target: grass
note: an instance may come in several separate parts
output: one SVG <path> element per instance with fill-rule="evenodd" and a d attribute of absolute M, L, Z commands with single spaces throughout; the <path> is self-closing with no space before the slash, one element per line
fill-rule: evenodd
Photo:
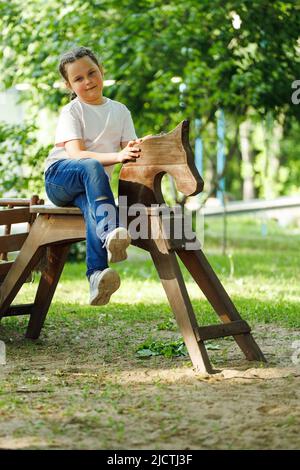
<path fill-rule="evenodd" d="M 193 404 L 208 392 L 207 402 L 212 406 L 210 395 L 213 391 L 195 379 L 185 385 L 178 379 L 172 382 L 173 374 L 189 374 L 191 364 L 188 356 L 173 357 L 171 352 L 180 342 L 180 335 L 153 264 L 148 255 L 132 247 L 129 261 L 116 266 L 122 279 L 121 287 L 107 306 L 94 308 L 87 305 L 88 291 L 84 263 L 68 263 L 65 268 L 39 340 L 33 342 L 24 339 L 27 317 L 4 318 L 0 326 L 0 337 L 7 345 L 7 366 L 0 366 L 0 420 L 4 422 L 0 435 L 0 447 L 6 445 L 15 448 L 108 448 L 174 448 L 213 448 L 214 442 L 203 434 L 199 442 L 190 430 L 198 429 L 193 406 L 189 410 L 187 396 Z M 283 340 L 278 342 L 278 350 L 284 356 L 291 332 L 297 332 L 300 326 L 299 305 L 300 258 L 299 249 L 300 230 L 296 228 L 281 228 L 273 221 L 268 222 L 268 235 L 263 237 L 259 219 L 236 217 L 228 219 L 228 240 L 227 255 L 221 255 L 222 224 L 219 219 L 209 219 L 205 231 L 204 251 L 214 269 L 242 315 L 254 329 L 261 327 L 260 341 L 271 341 L 273 336 L 277 340 L 277 327 L 284 329 Z M 216 316 L 186 270 L 181 265 L 183 274 L 199 323 L 203 325 L 216 323 Z M 207 349 L 214 364 L 232 363 L 232 340 L 226 338 Z M 30 302 L 38 279 L 32 284 L 25 285 L 16 302 Z M 292 414 L 283 420 L 279 420 L 274 426 L 277 430 L 297 427 Z M 138 354 L 144 345 L 154 348 L 155 354 Z M 211 430 L 215 418 L 203 417 Z M 246 443 L 230 443 L 231 447 L 246 448 Z M 160 349 L 165 351 L 163 344 L 168 346 L 165 356 L 155 355 Z M 271 392 L 272 387 L 265 384 L 266 390 L 261 387 L 261 393 Z M 223 435 L 222 422 L 216 435 Z M 221 442 L 218 448 L 226 448 L 226 444 Z"/>
<path fill-rule="evenodd" d="M 300 275 L 298 245 L 300 236 L 297 230 L 279 228 L 273 221 L 269 222 L 268 237 L 261 237 L 259 220 L 235 217 L 230 219 L 228 226 L 228 243 L 226 256 L 219 253 L 222 230 L 220 219 L 210 219 L 206 228 L 204 249 L 212 266 L 242 315 L 252 326 L 258 323 L 268 324 L 272 323 L 283 327 L 300 328 L 300 318 L 298 311 L 300 297 L 299 288 Z M 153 263 L 148 254 L 132 247 L 130 260 L 117 266 L 122 279 L 121 287 L 107 306 L 95 308 L 87 305 L 88 293 L 88 284 L 85 278 L 85 263 L 68 263 L 65 268 L 48 315 L 42 337 L 53 334 L 58 339 L 68 335 L 68 342 L 58 341 L 57 347 L 60 351 L 69 350 L 70 344 L 75 348 L 80 339 L 89 338 L 92 332 L 104 323 L 106 327 L 115 329 L 116 334 L 120 330 L 119 340 L 114 345 L 123 355 L 128 347 L 129 338 L 122 338 L 121 332 L 125 327 L 133 332 L 137 324 L 147 333 L 134 346 L 137 350 L 144 341 L 152 342 L 161 338 L 159 330 L 178 331 Z M 180 263 L 188 291 L 199 323 L 203 325 L 216 322 L 216 315 L 196 285 L 184 266 Z M 12 317 L 3 321 L 5 328 L 3 332 L 4 342 L 12 332 L 23 333 L 28 318 Z M 32 298 L 38 279 L 34 283 L 25 285 L 15 302 L 29 302 Z M 26 348 L 35 348 L 35 343 L 23 343 Z M 56 347 L 52 342 L 50 348 Z"/>
<path fill-rule="evenodd" d="M 210 220 L 206 228 L 204 250 L 212 266 L 244 317 L 251 322 L 275 323 L 288 327 L 300 327 L 300 319 L 298 309 L 300 296 L 299 285 L 300 279 L 299 254 L 300 230 L 283 229 L 270 220 L 267 237 L 263 237 L 260 232 L 260 221 L 252 218 L 232 217 L 228 226 L 228 243 L 226 256 L 221 254 L 221 245 L 222 229 L 220 219 Z M 122 281 L 121 289 L 113 296 L 109 305 L 100 309 L 107 323 L 114 323 L 115 319 L 124 320 L 131 327 L 137 322 L 158 321 L 168 321 L 172 316 L 161 284 L 154 266 L 148 254 L 132 247 L 130 261 L 117 265 Z M 69 327 L 73 324 L 72 315 L 78 320 L 84 319 L 87 325 L 95 326 L 99 316 L 94 317 L 95 309 L 87 305 L 88 293 L 88 285 L 85 279 L 85 263 L 70 263 L 65 266 L 61 282 L 57 289 L 47 322 L 62 322 Z M 184 266 L 180 263 L 185 281 L 199 320 L 205 324 L 214 320 L 215 315 Z M 19 299 L 29 301 L 33 289 L 31 285 L 26 285 Z M 20 322 L 19 318 L 4 320 L 16 328 Z"/>

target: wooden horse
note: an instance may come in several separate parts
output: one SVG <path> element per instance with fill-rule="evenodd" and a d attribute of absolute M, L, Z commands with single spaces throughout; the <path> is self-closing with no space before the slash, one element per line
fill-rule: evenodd
<path fill-rule="evenodd" d="M 198 242 L 198 247 L 193 249 L 187 249 L 187 240 L 171 237 L 167 238 L 163 219 L 160 209 L 165 202 L 162 195 L 161 182 L 163 176 L 166 172 L 173 177 L 176 183 L 177 189 L 187 196 L 198 194 L 203 188 L 203 181 L 195 166 L 193 154 L 189 142 L 189 121 L 183 121 L 171 132 L 164 135 L 147 138 L 141 145 L 141 156 L 136 162 L 127 164 L 122 167 L 119 182 L 119 198 L 126 195 L 128 207 L 135 203 L 144 204 L 148 224 L 156 235 L 148 240 L 138 239 L 131 241 L 137 246 L 149 251 L 159 275 L 194 366 L 198 371 L 212 373 L 212 369 L 204 343 L 206 340 L 229 336 L 233 336 L 248 360 L 266 361 L 263 354 L 250 333 L 250 326 L 242 319 L 218 278 L 203 253 Z M 177 253 L 202 291 L 220 318 L 222 323 L 215 325 L 199 327 L 192 307 L 176 256 Z"/>
<path fill-rule="evenodd" d="M 248 359 L 264 361 L 264 356 L 250 333 L 250 327 L 240 316 L 204 255 L 199 246 L 192 250 L 187 250 L 184 236 L 180 239 L 167 235 L 161 211 L 161 206 L 164 202 L 160 187 L 163 174 L 168 173 L 175 179 L 178 190 L 187 195 L 196 194 L 202 190 L 203 182 L 195 167 L 193 157 L 188 138 L 188 121 L 183 121 L 174 131 L 164 135 L 148 137 L 141 145 L 141 157 L 134 163 L 124 164 L 120 175 L 119 198 L 127 197 L 128 210 L 132 204 L 142 204 L 153 237 L 133 239 L 133 244 L 149 251 L 153 260 L 182 334 L 195 369 L 202 372 L 213 372 L 204 344 L 206 340 L 232 335 Z M 24 242 L 16 259 L 6 271 L 0 289 L 0 317 L 29 314 L 30 318 L 26 334 L 27 338 L 38 338 L 49 308 L 71 244 L 85 239 L 85 226 L 81 211 L 75 207 L 61 207 L 41 205 L 32 205 L 29 213 L 38 214 Z M 199 327 L 188 295 L 176 257 L 177 253 L 223 322 L 217 325 Z M 46 254 L 47 263 L 42 272 L 34 302 L 26 305 L 12 305 L 13 300 L 33 269 Z"/>

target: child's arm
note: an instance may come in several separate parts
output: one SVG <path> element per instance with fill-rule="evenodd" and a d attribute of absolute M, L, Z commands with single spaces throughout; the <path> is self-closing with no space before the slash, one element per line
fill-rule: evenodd
<path fill-rule="evenodd" d="M 140 156 L 140 149 L 136 146 L 138 141 L 131 141 L 127 142 L 125 147 L 119 152 L 111 153 L 103 153 L 87 151 L 85 148 L 84 141 L 81 139 L 76 139 L 65 142 L 65 149 L 69 157 L 73 159 L 93 158 L 100 162 L 103 166 L 107 166 L 126 161 L 133 161 Z"/>

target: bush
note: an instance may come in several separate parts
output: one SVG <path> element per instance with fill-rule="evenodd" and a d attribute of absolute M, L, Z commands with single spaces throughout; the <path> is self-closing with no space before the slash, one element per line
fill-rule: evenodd
<path fill-rule="evenodd" d="M 28 197 L 34 194 L 44 194 L 44 180 L 43 176 L 44 166 L 44 162 L 52 145 L 43 146 L 39 145 L 35 134 L 37 129 L 35 125 L 30 124 L 14 125 L 5 123 L 0 121 L 0 196 L 6 195 L 22 197 Z"/>

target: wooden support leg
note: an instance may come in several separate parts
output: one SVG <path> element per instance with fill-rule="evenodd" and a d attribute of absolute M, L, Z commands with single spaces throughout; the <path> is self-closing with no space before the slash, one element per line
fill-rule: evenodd
<path fill-rule="evenodd" d="M 11 267 L 0 288 L 0 318 L 6 312 L 29 275 L 41 258 L 43 254 L 44 250 L 39 244 L 37 240 L 31 246 L 27 238 L 16 260 Z"/>
<path fill-rule="evenodd" d="M 69 244 L 49 246 L 47 250 L 47 258 L 48 262 L 44 271 L 42 272 L 40 282 L 38 287 L 27 330 L 26 337 L 32 339 L 37 339 L 39 336 L 52 300 L 58 282 L 70 249 L 70 242 Z"/>
<path fill-rule="evenodd" d="M 31 315 L 26 335 L 29 339 L 38 337 L 55 291 L 56 286 L 63 268 L 69 249 L 71 243 L 85 238 L 85 226 L 82 216 L 72 216 L 72 223 L 68 216 L 57 214 L 50 217 L 47 214 L 37 217 L 20 251 L 18 256 L 5 277 L 0 288 L 0 317 L 5 316 L 25 314 L 27 313 Z M 49 258 L 47 262 L 47 267 L 43 272 L 36 296 L 34 304 L 21 305 L 17 306 L 11 304 L 32 270 L 36 267 L 44 254 L 47 246 L 49 247 Z"/>
<path fill-rule="evenodd" d="M 220 318 L 224 323 L 228 323 L 232 321 L 241 320 L 241 318 L 233 303 L 201 250 L 192 251 L 182 250 L 178 250 L 177 252 L 181 259 Z M 248 360 L 257 360 L 267 362 L 261 350 L 250 333 L 244 333 L 246 334 L 234 335 L 235 340 L 245 355 Z"/>
<path fill-rule="evenodd" d="M 197 340 L 197 329 L 198 327 L 194 313 L 176 257 L 175 253 L 171 253 L 166 250 L 164 254 L 160 251 L 161 243 L 157 244 L 154 240 L 150 252 L 152 258 L 159 275 L 177 322 L 180 329 L 194 367 L 197 371 L 201 372 L 214 373 L 210 363 L 208 355 L 203 342 Z"/>

